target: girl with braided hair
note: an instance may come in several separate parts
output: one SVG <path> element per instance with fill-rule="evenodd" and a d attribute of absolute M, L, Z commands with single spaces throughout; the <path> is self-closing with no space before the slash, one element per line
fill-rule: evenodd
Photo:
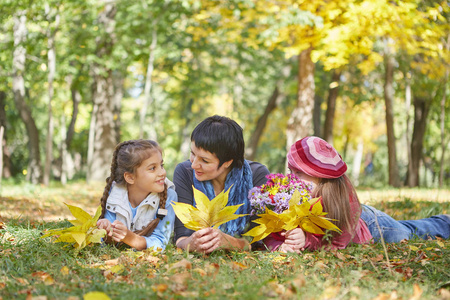
<path fill-rule="evenodd" d="M 156 142 L 151 140 L 131 140 L 120 143 L 116 146 L 113 156 L 110 175 L 106 180 L 106 185 L 101 200 L 102 214 L 96 226 L 107 231 L 107 242 L 122 242 L 137 250 L 141 250 L 152 247 L 164 249 L 170 239 L 173 230 L 175 215 L 171 203 L 177 201 L 177 195 L 174 189 L 174 184 L 167 179 L 162 157 L 162 150 Z"/>

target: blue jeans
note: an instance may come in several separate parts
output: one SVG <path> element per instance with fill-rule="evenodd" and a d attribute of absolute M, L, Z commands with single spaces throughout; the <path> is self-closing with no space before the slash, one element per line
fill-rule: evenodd
<path fill-rule="evenodd" d="M 432 238 L 433 239 L 437 236 L 446 239 L 450 238 L 450 215 L 438 215 L 423 219 L 417 220 L 398 221 L 384 213 L 370 206 L 362 204 L 362 208 L 361 219 L 363 219 L 373 237 L 375 242 L 379 242 L 382 236 L 385 242 L 389 243 L 394 242 L 399 242 L 404 239 L 411 239 L 416 237 L 424 239 Z"/>

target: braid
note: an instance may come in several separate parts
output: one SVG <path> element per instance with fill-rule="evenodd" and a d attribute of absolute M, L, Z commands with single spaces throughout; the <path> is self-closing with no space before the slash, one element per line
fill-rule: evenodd
<path fill-rule="evenodd" d="M 131 144 L 134 141 L 126 141 L 117 145 L 114 151 L 110 170 L 110 175 L 106 180 L 106 185 L 101 199 L 100 202 L 102 208 L 102 212 L 99 219 L 100 219 L 104 218 L 106 211 L 106 207 L 107 199 L 109 195 L 112 184 L 116 179 L 115 172 L 116 174 L 117 166 L 117 157 L 120 150 L 122 146 Z"/>
<path fill-rule="evenodd" d="M 164 185 L 164 191 L 160 193 L 159 194 L 160 201 L 159 203 L 159 207 L 163 208 L 164 209 L 165 207 L 168 194 L 168 187 L 166 183 Z"/>
<path fill-rule="evenodd" d="M 148 236 L 152 234 L 154 230 L 157 226 L 161 220 L 157 217 L 154 218 L 144 229 L 135 231 L 135 233 L 141 236 Z M 167 198 L 167 192 L 168 188 L 167 184 L 164 184 L 164 191 L 160 193 L 159 194 L 160 199 L 159 204 L 159 208 L 161 208 L 165 209 L 166 202 Z"/>

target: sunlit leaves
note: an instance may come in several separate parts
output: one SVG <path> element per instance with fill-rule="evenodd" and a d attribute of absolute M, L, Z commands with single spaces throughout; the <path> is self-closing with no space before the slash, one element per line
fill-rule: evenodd
<path fill-rule="evenodd" d="M 66 204 L 76 219 L 69 221 L 75 226 L 68 228 L 50 230 L 41 238 L 52 236 L 57 238 L 52 242 L 56 243 L 61 242 L 72 244 L 79 250 L 92 243 L 101 243 L 101 239 L 106 236 L 106 231 L 103 229 L 98 229 L 96 225 L 101 213 L 101 207 L 99 206 L 94 217 L 91 217 L 88 213 L 81 209 L 81 208 Z"/>
<path fill-rule="evenodd" d="M 234 214 L 241 205 L 226 206 L 228 201 L 229 190 L 225 192 L 223 191 L 213 199 L 210 201 L 207 196 L 200 191 L 193 187 L 195 203 L 197 207 L 183 203 L 172 203 L 176 215 L 185 226 L 190 229 L 196 231 L 205 228 L 211 227 L 218 228 L 220 225 L 245 215 L 241 214 Z"/>
<path fill-rule="evenodd" d="M 328 213 L 324 212 L 321 202 L 317 198 L 298 204 L 300 200 L 300 194 L 297 189 L 289 202 L 290 208 L 280 214 L 278 214 L 266 209 L 266 213 L 257 215 L 261 217 L 253 222 L 261 225 L 254 228 L 245 234 L 244 235 L 253 237 L 252 243 L 258 241 L 267 237 L 270 233 L 277 232 L 284 230 L 290 230 L 299 227 L 305 231 L 315 234 L 324 234 L 323 228 L 324 230 L 342 231 L 337 226 L 332 223 L 329 219 L 324 216 Z"/>

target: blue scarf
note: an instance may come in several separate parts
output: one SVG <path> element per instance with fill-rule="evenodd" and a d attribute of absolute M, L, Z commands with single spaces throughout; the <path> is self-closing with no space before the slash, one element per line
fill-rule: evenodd
<path fill-rule="evenodd" d="M 253 180 L 252 171 L 246 159 L 242 168 L 233 168 L 226 177 L 225 186 L 224 190 L 227 191 L 231 186 L 227 206 L 243 204 L 237 211 L 236 214 L 249 214 L 251 209 L 249 200 L 248 199 L 248 192 L 253 186 Z M 241 235 L 246 228 L 247 223 L 248 225 L 249 216 L 245 216 L 228 222 L 220 226 L 219 229 L 223 232 L 235 237 Z M 194 187 L 204 193 L 211 201 L 215 196 L 215 192 L 212 183 L 209 181 L 198 181 L 195 176 L 195 170 L 194 173 Z M 194 200 L 194 206 L 196 206 L 195 199 Z"/>

